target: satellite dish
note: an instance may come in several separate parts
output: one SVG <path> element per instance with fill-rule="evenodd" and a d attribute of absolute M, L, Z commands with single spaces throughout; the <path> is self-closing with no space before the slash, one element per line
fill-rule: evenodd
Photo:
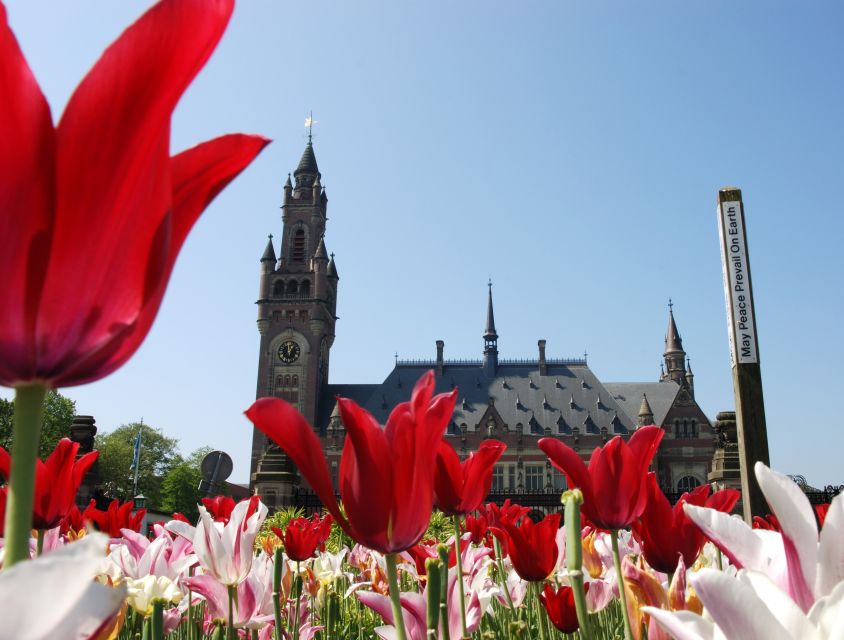
<path fill-rule="evenodd" d="M 203 479 L 213 484 L 221 483 L 231 475 L 233 468 L 233 463 L 231 457 L 226 453 L 222 451 L 212 451 L 203 458 L 200 468 Z"/>

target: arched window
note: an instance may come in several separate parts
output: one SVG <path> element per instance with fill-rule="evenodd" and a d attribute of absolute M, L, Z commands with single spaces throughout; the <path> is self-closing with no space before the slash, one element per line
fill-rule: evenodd
<path fill-rule="evenodd" d="M 304 229 L 299 229 L 294 232 L 292 241 L 291 260 L 294 262 L 304 262 L 306 251 L 306 235 Z"/>
<path fill-rule="evenodd" d="M 692 419 L 690 422 L 690 438 L 697 438 L 699 434 L 698 429 L 698 424 L 696 420 Z"/>
<path fill-rule="evenodd" d="M 679 479 L 677 484 L 677 488 L 678 492 L 688 492 L 699 486 L 701 484 L 695 477 L 691 476 L 684 476 Z"/>
<path fill-rule="evenodd" d="M 298 283 L 294 280 L 292 280 L 287 283 L 286 293 L 290 295 L 295 294 L 298 292 Z"/>
<path fill-rule="evenodd" d="M 304 296 L 310 295 L 310 280 L 303 280 L 300 284 L 299 289 L 299 293 Z"/>
<path fill-rule="evenodd" d="M 298 403 L 299 395 L 299 379 L 297 374 L 293 375 L 288 374 L 283 377 L 283 384 L 279 384 L 282 376 L 278 376 L 277 391 L 277 396 L 295 405 Z"/>
<path fill-rule="evenodd" d="M 285 284 L 283 280 L 277 280 L 273 286 L 273 290 L 272 295 L 276 297 L 283 295 L 285 290 Z"/>

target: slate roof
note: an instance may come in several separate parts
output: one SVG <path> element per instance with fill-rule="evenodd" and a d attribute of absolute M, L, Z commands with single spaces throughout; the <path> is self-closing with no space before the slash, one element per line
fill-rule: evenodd
<path fill-rule="evenodd" d="M 554 434 L 570 433 L 575 426 L 583 433 L 598 433 L 605 427 L 609 434 L 624 433 L 635 429 L 640 394 L 632 411 L 601 383 L 583 360 L 548 360 L 546 376 L 539 376 L 537 361 L 501 362 L 494 377 L 486 376 L 481 360 L 450 364 L 447 360 L 442 375 L 437 376 L 436 393 L 450 391 L 455 385 L 459 390 L 451 431 L 465 423 L 468 431 L 475 431 L 492 398 L 496 410 L 511 431 L 521 423 L 525 434 L 543 435 L 546 428 Z M 435 362 L 417 361 L 406 363 L 400 361 L 380 385 L 329 385 L 321 401 L 318 422 L 320 430 L 324 431 L 333 408 L 334 394 L 353 398 L 383 424 L 394 406 L 409 399 L 414 384 L 421 375 L 436 366 Z M 662 408 L 662 395 L 654 402 Z M 670 382 L 676 395 L 677 385 Z"/>
<path fill-rule="evenodd" d="M 618 404 L 622 406 L 625 412 L 635 420 L 638 416 L 643 394 L 647 394 L 648 402 L 653 412 L 655 424 L 662 424 L 667 413 L 671 407 L 680 389 L 679 385 L 670 379 L 662 382 L 615 383 L 606 383 L 604 386 Z"/>

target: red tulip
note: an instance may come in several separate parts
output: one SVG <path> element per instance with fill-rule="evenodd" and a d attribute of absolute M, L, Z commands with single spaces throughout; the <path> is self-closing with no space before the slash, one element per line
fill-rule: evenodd
<path fill-rule="evenodd" d="M 551 584 L 546 584 L 539 597 L 553 625 L 559 630 L 565 633 L 574 633 L 579 627 L 574 599 L 574 593 L 571 586 L 563 586 L 555 589 Z M 583 591 L 588 593 L 590 583 L 586 583 Z"/>
<path fill-rule="evenodd" d="M 170 118 L 179 98 L 208 59 L 223 34 L 233 8 L 233 0 L 164 0 L 151 8 L 107 49 L 72 95 L 58 124 L 54 127 L 48 105 L 6 21 L 6 11 L 0 4 L 0 73 L 4 93 L 0 105 L 0 232 L 4 245 L 0 260 L 3 284 L 0 295 L 0 384 L 7 386 L 35 383 L 53 387 L 83 384 L 102 378 L 121 366 L 139 347 L 154 320 L 179 250 L 197 217 L 226 184 L 247 166 L 268 141 L 258 136 L 228 135 L 199 145 L 170 158 Z"/>
<path fill-rule="evenodd" d="M 93 502 L 83 511 L 83 517 L 93 523 L 99 531 L 113 538 L 122 537 L 121 529 L 129 529 L 139 533 L 147 509 L 140 509 L 132 513 L 134 506 L 131 501 L 120 504 L 118 500 L 114 499 L 110 503 L 106 511 L 102 511 L 94 506 Z"/>
<path fill-rule="evenodd" d="M 440 510 L 449 515 L 463 515 L 476 510 L 490 491 L 492 484 L 492 473 L 494 465 L 506 448 L 506 444 L 497 440 L 488 439 L 483 441 L 477 451 L 470 454 L 462 463 L 452 445 L 443 438 L 438 445 L 434 483 L 435 503 Z"/>
<path fill-rule="evenodd" d="M 684 503 L 711 508 L 727 513 L 731 512 L 740 496 L 740 492 L 732 489 L 725 489 L 710 496 L 710 488 L 709 484 L 699 486 L 689 493 L 684 493 L 673 508 L 659 487 L 654 473 L 649 473 L 647 486 L 648 492 L 647 505 L 639 520 L 632 525 L 633 532 L 639 541 L 645 559 L 652 568 L 663 573 L 673 573 L 677 566 L 678 556 L 682 556 L 685 566 L 692 566 L 706 542 L 706 537 L 687 516 L 683 508 Z"/>
<path fill-rule="evenodd" d="M 752 528 L 757 529 L 768 530 L 778 532 L 782 531 L 780 523 L 777 517 L 771 513 L 764 516 L 753 516 L 752 523 Z"/>
<path fill-rule="evenodd" d="M 75 497 L 85 474 L 100 454 L 96 450 L 84 455 L 77 460 L 76 455 L 80 444 L 65 438 L 60 440 L 53 452 L 49 455 L 45 462 L 36 460 L 34 504 L 33 508 L 32 529 L 47 530 L 59 526 L 63 518 L 67 516 L 75 505 Z M 11 458 L 5 449 L 0 446 L 0 475 L 9 478 L 11 463 Z"/>
<path fill-rule="evenodd" d="M 435 382 L 433 372 L 427 372 L 416 384 L 410 401 L 396 405 L 383 429 L 369 413 L 349 399 L 338 398 L 342 421 L 347 433 L 339 471 L 339 486 L 345 514 L 341 512 L 335 496 L 328 467 L 318 438 L 313 429 L 291 405 L 276 398 L 260 398 L 245 413 L 256 426 L 286 452 L 337 522 L 354 540 L 371 549 L 384 553 L 393 553 L 408 549 L 420 540 L 427 528 L 433 505 L 433 480 L 438 444 L 453 412 L 457 391 L 433 396 Z"/>
<path fill-rule="evenodd" d="M 315 514 L 312 520 L 301 517 L 291 519 L 283 531 L 276 527 L 271 527 L 272 531 L 283 541 L 285 551 L 290 559 L 294 561 L 304 561 L 312 557 L 320 546 L 324 548 L 324 544 L 328 537 L 333 519 L 328 515 L 320 521 L 319 515 Z"/>
<path fill-rule="evenodd" d="M 828 511 L 830 507 L 830 503 L 825 503 L 823 504 L 815 505 L 814 509 L 818 520 L 819 528 L 822 528 L 825 522 L 826 516 Z"/>
<path fill-rule="evenodd" d="M 555 568 L 558 558 L 558 549 L 556 540 L 561 514 L 550 514 L 537 524 L 527 517 L 523 518 L 521 525 L 517 526 L 506 520 L 501 522 L 501 527 L 491 527 L 492 532 L 503 542 L 507 540 L 510 558 L 514 568 L 520 577 L 528 581 L 544 581 Z"/>
<path fill-rule="evenodd" d="M 235 501 L 231 497 L 219 495 L 212 498 L 202 498 L 201 501 L 203 505 L 215 521 L 225 524 L 229 521 L 232 512 L 236 505 Z"/>
<path fill-rule="evenodd" d="M 464 532 L 468 532 L 472 535 L 470 541 L 474 544 L 479 545 L 485 542 L 489 534 L 489 524 L 486 517 L 482 514 L 477 516 L 467 515 L 461 525 Z"/>
<path fill-rule="evenodd" d="M 620 436 L 613 437 L 606 446 L 594 450 L 588 468 L 577 453 L 557 439 L 545 438 L 539 440 L 539 446 L 548 457 L 554 466 L 565 474 L 570 488 L 579 488 L 583 494 L 582 510 L 586 517 L 598 527 L 606 529 L 620 529 L 630 527 L 643 511 L 647 500 L 647 470 L 664 434 L 661 428 L 654 426 L 646 426 L 637 430 L 626 444 Z"/>
<path fill-rule="evenodd" d="M 511 502 L 508 497 L 500 507 L 495 503 L 488 503 L 481 508 L 481 512 L 485 515 L 490 525 L 497 527 L 501 527 L 502 522 L 506 521 L 512 524 L 517 524 L 521 518 L 525 516 L 530 511 L 530 507 L 525 507 Z"/>

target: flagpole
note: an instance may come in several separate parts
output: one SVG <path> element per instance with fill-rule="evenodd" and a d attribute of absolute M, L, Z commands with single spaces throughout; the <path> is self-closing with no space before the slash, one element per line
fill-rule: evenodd
<path fill-rule="evenodd" d="M 142 417 L 139 423 L 139 428 L 135 443 L 133 455 L 134 476 L 133 497 L 138 495 L 139 466 L 140 458 L 141 435 L 143 424 L 143 419 Z"/>

